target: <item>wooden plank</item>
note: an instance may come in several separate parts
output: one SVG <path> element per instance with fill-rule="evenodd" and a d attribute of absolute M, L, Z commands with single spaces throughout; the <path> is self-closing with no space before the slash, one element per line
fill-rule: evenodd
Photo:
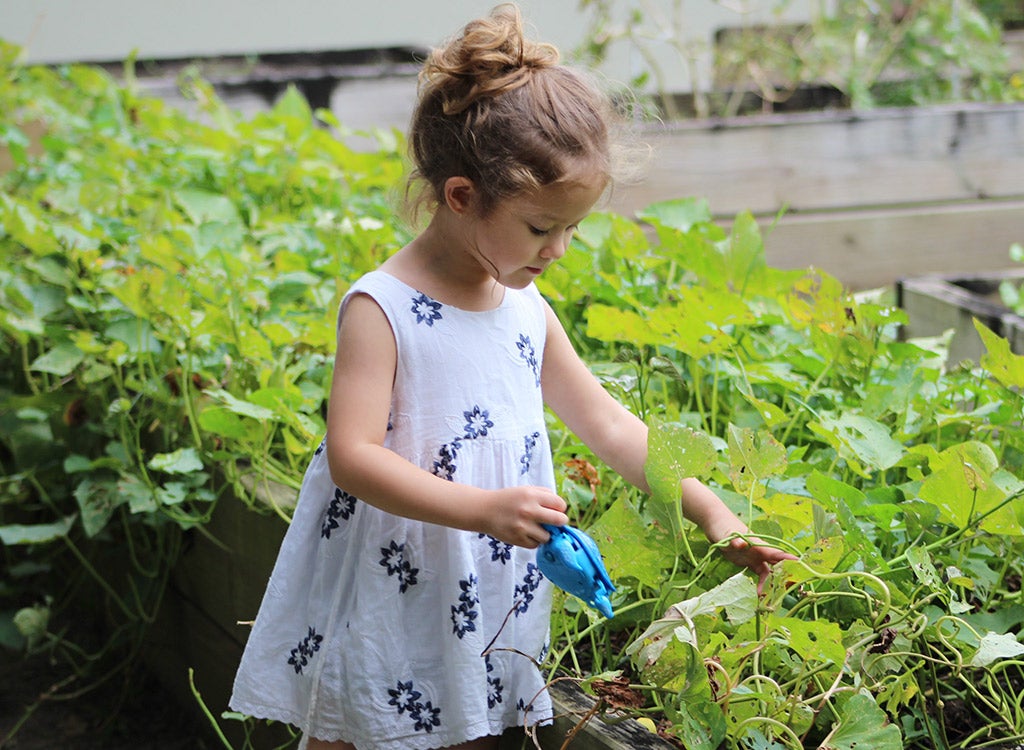
<path fill-rule="evenodd" d="M 587 724 L 577 731 L 576 727 L 589 713 L 595 704 L 594 700 L 586 695 L 571 682 L 557 680 L 549 688 L 555 710 L 555 725 L 548 731 L 550 735 L 542 744 L 544 750 L 555 750 L 562 747 L 565 739 L 571 733 L 576 731 L 575 737 L 569 746 L 575 750 L 671 750 L 673 745 L 650 731 L 634 720 L 621 717 L 622 721 L 608 722 L 598 717 L 591 718 Z"/>
<path fill-rule="evenodd" d="M 971 274 L 1004 269 L 1013 265 L 1008 253 L 1011 243 L 1024 241 L 1024 200 L 826 213 L 787 216 L 769 231 L 770 219 L 764 219 L 766 257 L 769 264 L 779 268 L 817 267 L 835 276 L 852 289 L 867 289 L 893 285 L 897 279 L 930 274 Z"/>
<path fill-rule="evenodd" d="M 641 130 L 637 135 L 652 146 L 653 155 L 639 184 L 616 186 L 608 208 L 627 215 L 655 201 L 692 196 L 704 196 L 717 216 L 728 217 L 746 209 L 756 214 L 775 214 L 784 207 L 796 211 L 989 198 L 1024 198 L 1024 104 L 963 104 L 959 105 L 874 110 L 866 113 L 834 112 L 742 117 L 708 123 L 688 122 Z"/>
<path fill-rule="evenodd" d="M 1020 285 L 1024 280 L 1024 267 L 989 274 L 941 275 L 924 276 L 901 280 L 897 284 L 897 304 L 907 313 L 908 321 L 901 333 L 904 338 L 928 337 L 941 335 L 947 331 L 952 331 L 948 364 L 954 365 L 965 360 L 979 361 L 987 349 L 973 324 L 975 320 L 1009 341 L 1011 350 L 1019 354 L 1024 352 L 1024 319 L 1009 310 L 1000 300 L 998 292 L 1000 284 L 1004 280 Z"/>

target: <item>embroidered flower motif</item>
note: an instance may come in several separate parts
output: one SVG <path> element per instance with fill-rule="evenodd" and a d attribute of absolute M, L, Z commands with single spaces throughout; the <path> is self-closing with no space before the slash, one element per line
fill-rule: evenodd
<path fill-rule="evenodd" d="M 389 698 L 389 705 L 395 706 L 400 715 L 407 711 L 412 712 L 415 708 L 418 701 L 422 696 L 421 692 L 413 689 L 413 681 L 404 682 L 398 681 L 396 689 L 388 689 Z"/>
<path fill-rule="evenodd" d="M 483 410 L 478 406 L 474 406 L 472 410 L 463 412 L 466 420 L 464 437 L 468 439 L 473 439 L 488 435 L 488 429 L 493 427 L 494 423 L 489 418 L 489 411 Z"/>
<path fill-rule="evenodd" d="M 537 359 L 535 349 L 529 336 L 524 334 L 520 334 L 517 346 L 519 352 L 520 358 L 524 360 L 531 369 L 534 375 L 536 384 L 539 388 L 541 382 L 539 363 Z"/>
<path fill-rule="evenodd" d="M 485 658 L 486 663 L 487 679 L 488 686 L 487 699 L 489 709 L 493 709 L 498 704 L 502 702 L 502 695 L 504 688 L 499 677 L 492 677 L 490 673 L 495 669 L 488 655 Z"/>
<path fill-rule="evenodd" d="M 461 640 L 469 632 L 477 630 L 475 622 L 479 613 L 475 607 L 479 603 L 478 588 L 478 577 L 471 573 L 467 579 L 463 579 L 459 583 L 462 592 L 459 596 L 459 604 L 450 606 L 453 625 L 453 631 Z"/>
<path fill-rule="evenodd" d="M 534 707 L 532 703 L 527 703 L 524 698 L 520 697 L 517 702 L 516 705 L 517 710 L 523 713 L 528 713 L 533 711 Z"/>
<path fill-rule="evenodd" d="M 501 541 L 492 536 L 480 533 L 477 538 L 487 538 L 491 551 L 491 561 L 499 561 L 504 565 L 511 557 L 512 549 L 512 545 Z"/>
<path fill-rule="evenodd" d="M 440 726 L 440 708 L 434 708 L 431 701 L 421 702 L 422 693 L 414 688 L 413 681 L 405 682 L 398 681 L 396 689 L 387 690 L 390 697 L 388 703 L 396 708 L 399 715 L 405 714 L 407 711 L 415 731 L 432 732 L 434 727 Z"/>
<path fill-rule="evenodd" d="M 325 436 L 315 451 L 315 456 L 319 456 L 325 450 L 326 446 L 326 438 Z"/>
<path fill-rule="evenodd" d="M 291 650 L 289 655 L 288 664 L 292 665 L 297 674 L 302 674 L 303 670 L 308 664 L 313 655 L 319 650 L 323 639 L 323 635 L 316 633 L 314 626 L 309 626 L 307 636 L 300 641 L 295 648 Z"/>
<path fill-rule="evenodd" d="M 523 579 L 523 583 L 515 587 L 514 598 L 514 610 L 517 617 L 521 614 L 525 614 L 534 597 L 534 593 L 544 578 L 539 568 L 533 563 L 527 563 L 527 572 Z"/>
<path fill-rule="evenodd" d="M 458 451 L 461 446 L 460 438 L 456 438 L 450 443 L 446 444 L 441 447 L 438 458 L 433 464 L 432 473 L 437 476 L 452 481 L 457 467 L 455 461 Z"/>
<path fill-rule="evenodd" d="M 530 468 L 535 448 L 540 437 L 540 433 L 536 431 L 530 435 L 524 437 L 524 454 L 520 459 L 521 468 L 520 471 L 521 475 L 526 475 Z"/>
<path fill-rule="evenodd" d="M 414 730 L 419 731 L 432 732 L 433 728 L 440 725 L 440 708 L 434 708 L 431 702 L 427 701 L 426 703 L 418 704 L 413 712 L 411 712 L 411 716 L 414 720 Z"/>
<path fill-rule="evenodd" d="M 419 324 L 424 323 L 429 326 L 433 326 L 435 320 L 442 320 L 442 314 L 440 313 L 441 303 L 434 300 L 421 293 L 418 297 L 414 297 L 412 300 L 411 312 L 416 315 L 416 322 Z"/>
<path fill-rule="evenodd" d="M 329 539 L 333 530 L 338 529 L 340 525 L 339 519 L 348 520 L 354 512 L 357 498 L 336 487 L 334 495 L 327 509 L 321 528 L 321 537 Z"/>
<path fill-rule="evenodd" d="M 417 583 L 417 575 L 420 569 L 411 567 L 409 561 L 405 559 L 405 544 L 399 544 L 392 539 L 388 547 L 380 548 L 382 555 L 380 564 L 386 568 L 389 576 L 397 576 L 399 583 L 399 593 L 405 593 L 409 587 Z"/>

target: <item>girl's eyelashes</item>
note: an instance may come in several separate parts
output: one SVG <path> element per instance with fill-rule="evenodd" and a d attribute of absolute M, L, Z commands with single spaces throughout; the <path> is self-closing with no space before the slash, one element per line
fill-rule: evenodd
<path fill-rule="evenodd" d="M 542 229 L 531 224 L 532 225 L 528 225 L 531 233 L 537 236 L 544 236 L 550 234 L 554 229 Z M 567 233 L 574 233 L 578 226 L 574 224 L 566 227 L 564 231 Z"/>

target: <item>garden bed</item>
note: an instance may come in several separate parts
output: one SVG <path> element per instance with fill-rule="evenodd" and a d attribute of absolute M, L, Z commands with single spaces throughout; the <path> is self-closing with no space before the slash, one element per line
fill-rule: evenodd
<path fill-rule="evenodd" d="M 998 293 L 1000 285 L 1004 282 L 1021 283 L 1024 279 L 1024 270 L 1020 268 L 988 273 L 943 275 L 929 275 L 899 280 L 896 285 L 897 305 L 907 312 L 908 320 L 902 334 L 907 338 L 939 336 L 951 330 L 952 336 L 948 361 L 951 365 L 964 360 L 979 361 L 986 348 L 974 325 L 974 319 L 996 334 L 1006 339 L 1014 353 L 1024 354 L 1024 318 L 1009 309 L 1002 302 Z"/>

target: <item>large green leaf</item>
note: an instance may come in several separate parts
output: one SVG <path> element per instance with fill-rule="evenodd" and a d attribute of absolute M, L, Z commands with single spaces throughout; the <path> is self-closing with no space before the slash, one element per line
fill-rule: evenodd
<path fill-rule="evenodd" d="M 649 425 L 648 442 L 648 454 L 645 473 L 655 499 L 667 503 L 678 502 L 680 495 L 680 484 L 682 480 L 691 477 L 701 479 L 707 477 L 714 466 L 717 455 L 713 444 L 707 434 L 678 423 L 661 422 Z"/>
<path fill-rule="evenodd" d="M 12 524 L 0 526 L 0 542 L 7 546 L 40 544 L 49 542 L 67 535 L 76 519 L 76 515 L 70 515 L 51 523 L 26 525 Z"/>
<path fill-rule="evenodd" d="M 643 585 L 656 587 L 661 584 L 665 570 L 671 566 L 674 559 L 673 546 L 663 530 L 657 529 L 644 520 L 628 498 L 620 498 L 605 512 L 597 522 L 587 530 L 599 546 L 610 577 L 614 580 L 630 577 L 637 579 Z"/>
<path fill-rule="evenodd" d="M 879 707 L 870 693 L 862 689 L 847 701 L 840 715 L 840 720 L 819 750 L 903 750 L 902 735 L 898 727 L 890 723 L 884 711 Z"/>

